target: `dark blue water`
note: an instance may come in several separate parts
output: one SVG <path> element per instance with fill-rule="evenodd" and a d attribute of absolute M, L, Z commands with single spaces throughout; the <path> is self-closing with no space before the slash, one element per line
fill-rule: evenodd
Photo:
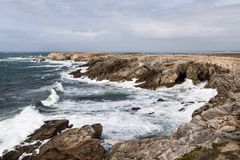
<path fill-rule="evenodd" d="M 46 90 L 33 93 L 29 92 L 29 90 L 37 89 L 43 86 L 48 86 L 52 84 L 59 79 L 60 75 L 56 74 L 62 70 L 55 71 L 52 67 L 37 67 L 42 64 L 35 63 L 30 60 L 20 59 L 14 59 L 15 56 L 19 58 L 24 57 L 31 55 L 47 55 L 47 53 L 0 53 L 0 96 L 0 119 L 15 115 L 14 113 L 20 111 L 19 109 L 26 106 L 30 104 L 34 104 L 43 99 L 50 93 Z M 42 77 L 45 76 L 45 78 Z"/>

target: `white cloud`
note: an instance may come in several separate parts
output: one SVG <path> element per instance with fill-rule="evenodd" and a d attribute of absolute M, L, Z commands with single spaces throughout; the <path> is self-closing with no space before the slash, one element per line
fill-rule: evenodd
<path fill-rule="evenodd" d="M 33 48 L 37 44 L 45 49 L 57 50 L 62 49 L 72 49 L 100 50 L 105 49 L 118 50 L 122 48 L 126 50 L 166 50 L 176 50 L 183 46 L 190 49 L 212 49 L 217 50 L 227 48 L 239 48 L 240 38 L 240 9 L 239 0 L 147 0 L 123 0 L 119 1 L 113 0 L 103 0 L 99 1 L 93 0 L 82 1 L 72 0 L 59 0 L 55 1 L 45 0 L 0 0 L 0 35 L 0 48 L 19 49 L 25 49 L 30 46 Z M 153 46 L 150 44 L 158 44 Z"/>
<path fill-rule="evenodd" d="M 143 37 L 152 38 L 162 39 L 169 38 L 176 38 L 197 37 L 195 38 L 204 37 L 210 37 L 215 35 L 225 30 L 221 28 L 214 26 L 213 27 L 195 23 L 194 22 L 180 23 L 171 22 L 173 23 L 166 22 L 150 21 L 142 21 L 144 22 L 139 22 L 131 24 L 132 31 L 133 31 L 135 35 Z"/>
<path fill-rule="evenodd" d="M 222 6 L 233 5 L 240 4 L 240 1 L 238 0 L 219 0 L 216 4 L 216 6 Z"/>
<path fill-rule="evenodd" d="M 64 38 L 72 38 L 87 39 L 91 39 L 97 36 L 98 33 L 97 32 L 89 31 L 79 31 L 65 30 L 53 29 L 49 30 L 49 29 L 46 31 L 44 31 L 48 34 L 56 36 L 62 36 Z"/>

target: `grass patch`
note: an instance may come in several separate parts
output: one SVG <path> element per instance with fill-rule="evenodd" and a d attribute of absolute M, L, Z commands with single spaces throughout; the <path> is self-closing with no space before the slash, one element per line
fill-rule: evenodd
<path fill-rule="evenodd" d="M 204 148 L 200 146 L 196 147 L 195 149 L 190 152 L 185 154 L 181 157 L 176 159 L 177 160 L 213 160 L 217 158 L 220 153 L 220 148 L 226 145 L 226 142 L 222 142 L 224 143 L 214 143 L 213 142 L 212 147 L 211 149 L 207 148 Z"/>
<path fill-rule="evenodd" d="M 240 120 L 240 112 L 239 113 L 238 112 L 236 116 L 238 120 Z"/>

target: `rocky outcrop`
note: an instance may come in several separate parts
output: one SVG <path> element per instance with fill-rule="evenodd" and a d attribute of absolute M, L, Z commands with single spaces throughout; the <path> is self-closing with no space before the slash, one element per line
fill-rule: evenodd
<path fill-rule="evenodd" d="M 89 61 L 101 58 L 103 58 L 109 56 L 105 53 L 99 53 L 89 52 L 85 53 L 81 52 L 77 53 L 66 53 L 52 52 L 51 54 L 50 52 L 46 58 L 52 60 L 61 61 L 65 60 L 82 61 Z"/>
<path fill-rule="evenodd" d="M 122 55 L 92 60 L 87 63 L 88 68 L 87 72 L 82 73 L 79 71 L 70 73 L 75 77 L 88 77 L 94 79 L 101 80 L 106 79 L 112 81 L 121 81 L 137 79 L 138 87 L 149 89 L 155 89 L 161 86 L 165 86 L 170 87 L 176 84 L 182 83 L 186 78 L 190 79 L 196 84 L 204 81 L 208 81 L 207 87 L 216 88 L 219 94 L 210 100 L 206 105 L 200 108 L 193 113 L 191 122 L 181 125 L 175 133 L 170 136 L 170 139 L 164 139 L 160 137 L 150 138 L 139 140 L 132 140 L 119 143 L 114 145 L 112 149 L 107 154 L 106 159 L 110 159 L 114 160 L 121 159 L 167 159 L 185 158 L 194 153 L 195 159 L 197 159 L 205 153 L 214 153 L 214 158 L 218 158 L 227 157 L 227 154 L 231 152 L 230 156 L 235 159 L 239 159 L 239 148 L 235 147 L 239 145 L 240 133 L 240 124 L 237 116 L 240 112 L 239 102 L 240 100 L 240 74 L 233 68 L 218 61 L 201 59 L 201 57 L 197 60 L 185 57 L 180 60 L 165 58 L 161 58 L 161 56 L 122 56 Z M 214 144 L 221 144 L 224 142 L 226 145 L 219 148 L 213 148 Z M 233 66 L 238 66 L 240 61 L 230 64 Z M 197 148 L 201 145 L 201 149 Z"/>
<path fill-rule="evenodd" d="M 41 55 L 39 56 L 38 56 L 32 60 L 34 61 L 32 62 L 41 63 L 39 62 L 44 62 L 46 59 L 47 58 Z"/>
<path fill-rule="evenodd" d="M 240 107 L 237 103 L 237 99 L 240 98 L 240 94 L 234 99 L 229 100 L 224 104 L 204 111 L 199 115 L 194 116 L 190 123 L 186 123 L 181 125 L 175 133 L 171 135 L 170 139 L 166 139 L 159 137 L 149 138 L 141 140 L 132 140 L 119 143 L 114 145 L 112 149 L 107 153 L 107 159 L 115 160 L 126 159 L 144 159 L 148 160 L 155 159 L 161 159 L 165 160 L 178 158 L 183 160 L 188 158 L 193 159 L 204 159 L 200 157 L 205 157 L 205 159 L 228 159 L 238 160 L 240 157 L 240 117 L 239 119 L 240 111 Z M 224 144 L 225 145 L 221 145 L 217 148 L 212 147 L 218 144 Z M 210 157 L 214 154 L 213 158 Z"/>
<path fill-rule="evenodd" d="M 66 60 L 70 58 L 63 53 L 51 53 L 46 57 L 49 59 L 59 61 Z"/>
<path fill-rule="evenodd" d="M 101 135 L 102 131 L 102 126 L 99 124 L 96 124 L 92 125 L 88 125 L 81 127 L 83 128 L 78 128 L 70 129 L 56 136 L 51 139 L 44 145 L 40 147 L 40 150 L 39 155 L 36 156 L 36 159 L 53 159 L 55 158 L 64 160 L 69 159 L 83 160 L 87 159 L 92 160 L 92 159 L 101 160 L 103 159 L 104 151 L 104 149 L 100 143 L 99 139 Z"/>
<path fill-rule="evenodd" d="M 192 113 L 192 120 L 188 123 L 183 124 L 178 127 L 177 131 L 168 138 L 158 136 L 150 138 L 145 138 L 141 140 L 135 140 L 123 141 L 114 145 L 106 154 L 105 158 L 110 160 L 135 159 L 144 159 L 148 160 L 155 159 L 164 159 L 162 160 L 177 159 L 181 160 L 188 159 L 239 159 L 240 147 L 240 69 L 240 59 L 236 57 L 179 55 L 170 55 L 116 54 L 94 53 L 89 54 L 81 53 L 72 53 L 64 54 L 60 53 L 57 59 L 57 53 L 53 53 L 47 57 L 53 60 L 62 60 L 66 59 L 78 61 L 89 61 L 86 65 L 89 69 L 83 74 L 80 69 L 71 73 L 75 78 L 82 77 L 87 77 L 93 79 L 102 80 L 106 79 L 112 81 L 123 81 L 137 79 L 137 87 L 148 89 L 155 89 L 161 86 L 165 86 L 170 87 L 176 84 L 182 83 L 187 77 L 197 84 L 204 81 L 208 81 L 207 87 L 216 88 L 219 94 L 210 100 L 207 104 Z M 78 130 L 71 129 L 60 134 L 48 141 L 47 146 L 41 145 L 38 159 L 39 158 L 45 159 L 55 155 L 61 158 L 70 159 L 74 159 L 76 155 L 84 156 L 98 159 L 102 157 L 103 150 L 97 141 L 96 136 L 89 136 L 91 140 L 83 138 L 70 139 L 73 145 L 74 150 L 69 150 L 70 143 L 64 143 L 65 136 L 63 135 L 65 132 L 71 135 L 76 135 L 76 132 L 82 132 Z M 87 156 L 79 149 L 81 145 L 89 147 L 93 145 L 92 152 L 86 152 Z M 137 112 L 139 108 L 135 108 L 131 111 Z M 91 153 L 98 153 L 94 157 Z M 101 127 L 97 127 L 99 131 L 100 134 Z M 84 140 L 84 145 L 80 140 Z"/>
<path fill-rule="evenodd" d="M 90 159 L 102 160 L 104 155 L 104 149 L 99 140 L 102 133 L 102 128 L 101 124 L 86 125 L 80 128 L 75 128 L 69 129 L 68 120 L 54 120 L 52 121 L 46 121 L 43 126 L 34 132 L 33 134 L 29 135 L 28 139 L 24 141 L 21 145 L 16 146 L 14 150 L 6 151 L 0 159 L 5 160 L 15 160 L 19 159 L 30 160 L 82 160 Z"/>
<path fill-rule="evenodd" d="M 156 60 L 150 57 L 146 57 L 142 58 L 132 57 L 122 58 L 114 58 L 98 59 L 88 62 L 87 66 L 89 67 L 87 72 L 81 74 L 80 71 L 70 73 L 75 77 L 82 77 L 86 76 L 93 79 L 103 80 L 106 79 L 112 81 L 123 81 L 128 80 L 137 79 L 138 87 L 149 89 L 155 89 L 161 86 L 165 86 L 170 87 L 176 84 L 182 83 L 186 78 L 193 80 L 194 83 L 197 84 L 204 81 L 209 81 L 208 87 L 219 89 L 218 90 L 219 93 L 224 94 L 228 91 L 236 91 L 240 90 L 238 83 L 240 79 L 235 75 L 231 74 L 229 69 L 224 68 L 215 64 L 195 62 L 187 60 L 183 61 Z"/>

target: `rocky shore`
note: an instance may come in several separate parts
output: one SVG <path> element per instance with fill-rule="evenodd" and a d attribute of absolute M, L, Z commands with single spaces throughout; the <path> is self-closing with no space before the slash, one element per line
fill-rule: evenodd
<path fill-rule="evenodd" d="M 29 135 L 27 139 L 19 145 L 14 148 L 16 149 L 11 151 L 7 151 L 0 159 L 5 160 L 13 160 L 17 159 L 28 160 L 62 160 L 93 159 L 103 159 L 104 153 L 104 149 L 100 142 L 100 137 L 102 133 L 102 128 L 101 124 L 86 125 L 80 128 L 70 128 L 73 126 L 69 125 L 69 120 L 61 119 L 63 120 L 58 120 L 46 121 L 40 128 L 36 130 L 33 134 Z"/>
<path fill-rule="evenodd" d="M 105 151 L 100 142 L 100 138 L 103 127 L 99 124 L 88 125 L 81 128 L 70 128 L 67 120 L 58 120 L 45 122 L 45 124 L 31 135 L 21 144 L 11 151 L 6 151 L 0 159 L 60 159 L 82 159 L 107 159 L 111 160 L 134 159 L 144 159 L 148 160 L 155 159 L 183 159 L 240 159 L 240 59 L 238 56 L 190 55 L 155 55 L 133 54 L 82 53 L 51 53 L 46 57 L 40 57 L 42 62 L 46 59 L 59 60 L 89 61 L 84 66 L 89 68 L 84 73 L 80 69 L 70 73 L 74 78 L 86 77 L 99 80 L 122 81 L 136 79 L 137 87 L 154 90 L 162 86 L 170 87 L 183 82 L 187 78 L 192 80 L 196 84 L 204 81 L 208 81 L 208 87 L 217 89 L 218 95 L 213 98 L 205 105 L 195 111 L 192 115 L 192 120 L 188 123 L 183 124 L 179 126 L 176 132 L 169 137 L 158 136 L 136 140 L 123 141 L 113 145 L 109 151 Z"/>

